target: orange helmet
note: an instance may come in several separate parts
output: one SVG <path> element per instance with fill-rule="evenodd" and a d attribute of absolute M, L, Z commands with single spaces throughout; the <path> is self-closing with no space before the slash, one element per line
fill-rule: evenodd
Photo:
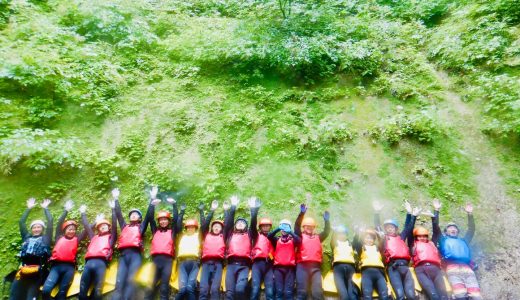
<path fill-rule="evenodd" d="M 364 233 L 364 235 L 369 235 L 373 237 L 375 239 L 376 239 L 378 235 L 377 233 L 378 232 L 372 229 L 366 229 Z"/>
<path fill-rule="evenodd" d="M 302 226 L 307 226 L 316 227 L 316 221 L 311 217 L 307 217 L 303 219 Z"/>
<path fill-rule="evenodd" d="M 171 217 L 170 212 L 166 211 L 160 211 L 157 215 L 157 220 L 159 220 L 161 218 L 166 218 L 170 219 Z"/>
<path fill-rule="evenodd" d="M 428 229 L 427 229 L 423 227 L 418 227 L 413 230 L 413 236 L 428 236 L 429 234 L 429 233 Z"/>
<path fill-rule="evenodd" d="M 61 227 L 61 228 L 63 232 L 68 226 L 72 225 L 76 227 L 76 228 L 78 227 L 78 223 L 76 221 L 72 220 L 67 220 L 69 221 L 64 222 Z"/>
<path fill-rule="evenodd" d="M 259 224 L 259 226 L 266 225 L 271 225 L 272 227 L 272 223 L 271 219 L 270 219 L 266 217 L 262 218 L 261 217 Z"/>
<path fill-rule="evenodd" d="M 211 223 L 211 227 L 215 224 L 220 224 L 223 228 L 224 226 L 224 222 L 221 220 L 215 220 Z"/>
<path fill-rule="evenodd" d="M 111 225 L 109 221 L 105 219 L 103 219 L 99 221 L 96 224 L 96 229 L 100 230 L 99 229 L 99 227 L 104 224 L 108 225 L 110 227 Z"/>
<path fill-rule="evenodd" d="M 184 226 L 185 228 L 191 226 L 198 228 L 199 226 L 198 221 L 195 219 L 189 219 L 185 222 Z"/>

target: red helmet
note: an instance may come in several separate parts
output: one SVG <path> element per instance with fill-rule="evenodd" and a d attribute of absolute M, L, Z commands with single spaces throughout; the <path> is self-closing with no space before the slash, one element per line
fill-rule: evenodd
<path fill-rule="evenodd" d="M 191 226 L 198 228 L 199 225 L 197 220 L 195 219 L 189 219 L 185 222 L 184 226 L 185 228 Z"/>
<path fill-rule="evenodd" d="M 429 233 L 428 229 L 427 229 L 423 227 L 418 227 L 413 230 L 413 236 L 428 236 L 429 234 Z"/>
<path fill-rule="evenodd" d="M 100 230 L 99 229 L 99 227 L 104 224 L 108 225 L 110 229 L 111 225 L 110 222 L 108 220 L 104 219 L 101 220 L 99 220 L 96 224 L 96 229 Z"/>
<path fill-rule="evenodd" d="M 78 223 L 76 221 L 72 220 L 68 220 L 63 223 L 61 227 L 62 231 L 64 231 L 68 226 L 72 225 L 76 227 L 76 228 L 78 227 Z"/>
<path fill-rule="evenodd" d="M 272 223 L 271 219 L 270 219 L 266 217 L 262 218 L 261 217 L 259 224 L 259 226 L 266 225 L 271 225 L 272 227 Z"/>
<path fill-rule="evenodd" d="M 166 211 L 160 211 L 157 215 L 157 220 L 159 220 L 161 218 L 166 218 L 170 219 L 171 217 L 171 216 L 170 212 Z"/>

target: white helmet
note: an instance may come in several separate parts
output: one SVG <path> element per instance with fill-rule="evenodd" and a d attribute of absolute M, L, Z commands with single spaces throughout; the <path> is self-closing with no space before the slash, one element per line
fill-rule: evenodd
<path fill-rule="evenodd" d="M 30 226 L 31 230 L 33 226 L 36 225 L 40 225 L 44 228 L 46 228 L 46 227 L 45 223 L 41 220 L 35 220 L 31 222 Z"/>

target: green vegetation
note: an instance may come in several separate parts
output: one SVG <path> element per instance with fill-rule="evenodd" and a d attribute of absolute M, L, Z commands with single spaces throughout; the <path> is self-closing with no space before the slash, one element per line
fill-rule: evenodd
<path fill-rule="evenodd" d="M 109 213 L 105 202 L 112 187 L 121 188 L 123 208 L 146 206 L 145 188 L 154 183 L 188 204 L 189 213 L 195 213 L 195 203 L 227 198 L 233 194 L 261 197 L 271 217 L 295 217 L 297 203 L 310 200 L 310 212 L 316 215 L 330 207 L 334 219 L 346 218 L 347 223 L 372 221 L 369 201 L 378 198 L 388 199 L 388 213 L 401 214 L 399 204 L 404 198 L 423 204 L 435 196 L 443 200 L 446 218 L 460 218 L 457 206 L 479 198 L 473 157 L 464 151 L 464 140 L 474 138 L 463 131 L 465 120 L 456 113 L 445 113 L 455 105 L 449 101 L 449 93 L 458 93 L 473 111 L 472 116 L 493 146 L 494 153 L 502 164 L 498 167 L 512 198 L 518 199 L 518 156 L 520 132 L 520 0 L 474 1 L 395 1 L 377 0 L 355 1 L 240 1 L 236 0 L 100 1 L 40 1 L 0 0 L 0 195 L 2 202 L 0 241 L 7 245 L 0 252 L 1 276 L 15 268 L 19 239 L 17 223 L 29 196 L 53 198 L 52 210 L 57 215 L 65 198 L 88 204 L 90 217 L 101 211 Z M 306 192 L 314 197 L 304 201 Z"/>

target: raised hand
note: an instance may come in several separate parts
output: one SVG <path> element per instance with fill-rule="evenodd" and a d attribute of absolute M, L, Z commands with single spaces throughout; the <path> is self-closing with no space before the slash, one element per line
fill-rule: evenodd
<path fill-rule="evenodd" d="M 209 208 L 213 211 L 215 211 L 218 207 L 218 202 L 217 200 L 213 200 L 211 204 L 211 208 Z"/>
<path fill-rule="evenodd" d="M 175 204 L 176 202 L 176 200 L 174 198 L 170 197 L 169 196 L 166 200 L 167 202 L 171 204 Z"/>
<path fill-rule="evenodd" d="M 383 209 L 384 205 L 378 201 L 376 200 L 377 201 L 373 201 L 372 204 L 373 209 L 377 212 L 379 212 Z"/>
<path fill-rule="evenodd" d="M 234 196 L 231 197 L 230 200 L 232 206 L 237 206 L 239 202 L 239 198 L 238 197 L 234 195 Z"/>
<path fill-rule="evenodd" d="M 109 199 L 108 204 L 111 209 L 114 209 L 115 207 L 115 201 L 114 200 L 110 200 Z"/>
<path fill-rule="evenodd" d="M 64 205 L 64 209 L 68 212 L 70 212 L 73 207 L 73 201 L 71 200 L 67 200 Z"/>
<path fill-rule="evenodd" d="M 36 206 L 36 199 L 34 198 L 29 198 L 27 201 L 27 206 L 30 210 L 31 209 Z"/>
<path fill-rule="evenodd" d="M 323 215 L 323 219 L 326 221 L 329 221 L 330 219 L 330 213 L 329 211 L 325 211 Z"/>
<path fill-rule="evenodd" d="M 300 211 L 301 213 L 305 213 L 307 211 L 307 207 L 306 205 L 302 203 L 300 206 Z"/>
<path fill-rule="evenodd" d="M 112 196 L 114 200 L 117 200 L 118 199 L 120 194 L 120 190 L 118 188 L 114 188 L 111 193 L 112 193 Z"/>
<path fill-rule="evenodd" d="M 46 199 L 44 199 L 42 203 L 41 202 L 40 206 L 45 209 L 50 205 L 51 201 L 52 200 Z"/>
<path fill-rule="evenodd" d="M 150 195 L 151 199 L 156 199 L 158 191 L 158 187 L 157 186 L 153 186 L 150 191 Z"/>
<path fill-rule="evenodd" d="M 442 205 L 439 199 L 435 198 L 434 198 L 432 202 L 432 204 L 435 210 L 438 211 L 439 211 Z"/>
<path fill-rule="evenodd" d="M 412 208 L 411 204 L 407 201 L 405 201 L 403 205 L 408 214 L 412 214 Z"/>
<path fill-rule="evenodd" d="M 153 198 L 152 199 L 150 203 L 151 204 L 154 206 L 155 206 L 161 203 L 161 199 Z"/>
<path fill-rule="evenodd" d="M 473 205 L 471 203 L 467 203 L 464 208 L 464 210 L 467 212 L 465 213 L 472 214 L 473 210 Z"/>
<path fill-rule="evenodd" d="M 186 205 L 184 202 L 182 205 L 181 203 L 180 209 L 181 211 L 185 211 L 186 207 Z"/>
<path fill-rule="evenodd" d="M 198 207 L 199 210 L 204 210 L 205 206 L 204 203 L 200 203 Z"/>
<path fill-rule="evenodd" d="M 248 206 L 251 208 L 255 208 L 256 206 L 256 197 L 250 197 L 248 200 Z"/>
<path fill-rule="evenodd" d="M 224 201 L 223 205 L 223 209 L 226 211 L 229 210 L 230 206 L 230 203 L 228 201 Z"/>
<path fill-rule="evenodd" d="M 420 213 L 422 209 L 418 207 L 414 207 L 412 211 L 412 215 L 414 216 L 418 216 Z"/>
<path fill-rule="evenodd" d="M 81 205 L 79 208 L 79 212 L 82 214 L 84 214 L 86 212 L 87 208 L 87 206 L 85 205 Z"/>
<path fill-rule="evenodd" d="M 421 215 L 428 216 L 433 218 L 434 216 L 434 214 L 430 211 L 423 211 L 422 210 Z"/>

